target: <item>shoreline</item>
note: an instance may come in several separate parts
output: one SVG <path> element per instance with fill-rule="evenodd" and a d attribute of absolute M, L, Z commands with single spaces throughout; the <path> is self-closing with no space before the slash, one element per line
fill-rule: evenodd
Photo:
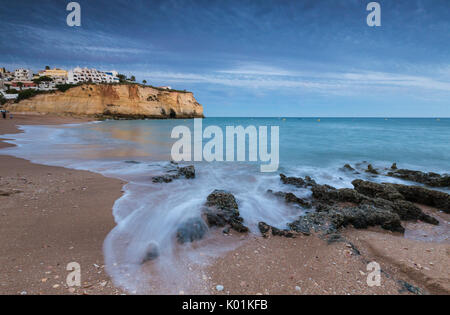
<path fill-rule="evenodd" d="M 107 235 L 115 225 L 112 213 L 112 206 L 122 193 L 123 182 L 94 173 L 31 163 L 26 160 L 6 155 L 0 155 L 0 190 L 8 195 L 0 196 L 0 237 L 2 241 L 0 248 L 0 294 L 119 294 L 123 292 L 113 286 L 109 277 L 103 269 L 103 242 Z M 37 125 L 54 125 L 85 122 L 89 120 L 48 116 L 30 115 L 14 115 L 14 119 L 0 120 L 0 148 L 11 147 L 1 135 L 22 132 L 15 126 L 32 124 Z M 81 287 L 69 288 L 66 284 L 66 278 L 69 273 L 66 268 L 70 262 L 78 262 L 81 267 Z"/>
<path fill-rule="evenodd" d="M 0 237 L 4 241 L 0 247 L 0 294 L 108 294 L 123 294 L 122 290 L 114 287 L 104 269 L 103 258 L 103 243 L 107 235 L 115 226 L 112 211 L 113 204 L 122 194 L 122 188 L 125 182 L 90 172 L 37 164 L 7 155 L 0 155 L 0 191 L 7 192 L 7 196 L 0 196 Z M 258 235 L 242 235 L 235 233 L 229 236 L 218 234 L 226 242 L 242 241 L 241 245 L 217 258 L 203 270 L 204 278 L 196 280 L 202 291 L 211 294 L 413 294 L 401 281 L 428 293 L 437 294 L 450 294 L 450 273 L 446 269 L 450 253 L 449 242 L 423 242 L 423 230 L 431 227 L 420 223 L 406 223 L 411 239 L 403 235 L 374 228 L 363 230 L 347 228 L 340 232 L 345 241 L 329 243 L 318 235 L 300 236 L 294 239 L 279 237 L 262 238 Z M 42 125 L 86 122 L 80 119 L 35 115 L 15 115 L 13 120 L 0 120 L 0 149 L 11 145 L 3 142 L 2 134 L 12 134 L 21 131 L 15 126 L 30 124 Z M 69 262 L 80 262 L 82 284 L 80 288 L 71 289 L 64 283 L 68 273 L 66 267 Z M 381 287 L 369 287 L 366 283 L 367 273 L 366 266 L 369 261 L 377 261 L 383 270 Z M 429 207 L 423 210 L 448 224 L 450 217 Z M 179 294 L 190 293 L 191 288 L 183 288 Z M 225 289 L 219 293 L 216 289 L 216 285 L 223 285 Z M 350 244 L 354 245 L 362 255 L 356 255 Z M 433 236 L 433 229 L 426 234 Z"/>

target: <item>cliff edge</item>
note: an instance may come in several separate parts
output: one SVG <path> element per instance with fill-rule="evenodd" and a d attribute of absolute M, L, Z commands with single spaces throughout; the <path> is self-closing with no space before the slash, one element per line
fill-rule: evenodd
<path fill-rule="evenodd" d="M 41 114 L 50 114 L 93 117 L 99 119 L 132 119 L 155 118 L 192 118 L 203 117 L 203 107 L 196 100 L 191 92 L 168 90 L 134 84 L 86 84 L 73 87 L 64 92 L 59 91 L 40 94 L 13 104 L 9 104 L 5 107 L 12 112 L 33 112 Z"/>

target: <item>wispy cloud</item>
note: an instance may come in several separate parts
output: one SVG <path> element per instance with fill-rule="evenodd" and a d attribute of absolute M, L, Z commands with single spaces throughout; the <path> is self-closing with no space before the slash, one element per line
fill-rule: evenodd
<path fill-rule="evenodd" d="M 219 70 L 206 73 L 189 73 L 152 71 L 148 72 L 142 71 L 137 72 L 139 76 L 152 78 L 170 83 L 201 83 L 253 89 L 299 89 L 306 91 L 334 94 L 342 94 L 346 95 L 374 91 L 396 91 L 408 89 L 416 92 L 425 91 L 445 92 L 450 94 L 450 81 L 425 76 L 394 73 L 362 71 L 340 72 L 320 72 L 308 71 L 302 72 L 264 65 L 254 65 L 233 68 L 228 70 Z"/>

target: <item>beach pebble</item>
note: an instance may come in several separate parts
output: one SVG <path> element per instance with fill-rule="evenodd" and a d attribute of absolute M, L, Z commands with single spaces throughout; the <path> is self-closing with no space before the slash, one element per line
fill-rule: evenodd
<path fill-rule="evenodd" d="M 299 292 L 301 291 L 301 288 L 299 286 L 295 286 L 295 290 Z"/>
<path fill-rule="evenodd" d="M 27 292 L 25 291 L 23 291 L 19 294 L 23 295 L 27 295 Z"/>
<path fill-rule="evenodd" d="M 217 291 L 223 291 L 224 289 L 225 288 L 221 285 L 217 285 L 216 288 Z"/>

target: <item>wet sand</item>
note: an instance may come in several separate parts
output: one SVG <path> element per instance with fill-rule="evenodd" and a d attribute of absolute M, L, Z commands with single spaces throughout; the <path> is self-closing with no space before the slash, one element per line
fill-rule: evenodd
<path fill-rule="evenodd" d="M 25 160 L 3 155 L 0 155 L 0 240 L 0 294 L 116 294 L 122 292 L 112 286 L 110 279 L 103 269 L 103 260 L 102 245 L 107 234 L 115 225 L 112 214 L 113 203 L 121 196 L 122 182 L 93 173 L 33 164 Z M 84 121 L 78 119 L 42 116 L 29 116 L 15 115 L 13 120 L 0 120 L 0 134 L 9 134 L 20 131 L 14 125 L 78 123 Z M 81 287 L 71 290 L 66 284 L 66 278 L 70 272 L 65 268 L 69 262 L 78 262 L 81 267 Z M 0 143 L 0 147 L 6 147 L 10 144 Z"/>
<path fill-rule="evenodd" d="M 255 235 L 242 236 L 237 234 L 226 236 L 219 233 L 217 237 L 227 238 L 227 242 L 240 241 L 242 245 L 212 262 L 210 266 L 199 272 L 202 276 L 195 281 L 202 288 L 198 292 L 210 294 L 413 294 L 404 283 L 417 287 L 424 293 L 450 294 L 450 244 L 447 237 L 449 216 L 429 207 L 423 209 L 441 221 L 441 226 L 435 227 L 421 223 L 404 223 L 407 230 L 406 236 L 374 228 L 367 230 L 344 229 L 341 240 L 329 243 L 318 235 L 300 236 L 294 239 L 278 237 L 263 238 Z M 23 159 L 0 155 L 0 271 L 0 294 L 119 294 L 124 292 L 113 286 L 111 280 L 104 270 L 102 247 L 105 237 L 114 226 L 112 207 L 115 200 L 120 197 L 123 182 L 88 172 L 33 164 Z M 0 134 L 19 132 L 15 124 L 56 124 L 80 122 L 71 118 L 17 115 L 14 120 L 0 120 Z M 81 266 L 82 287 L 71 289 L 66 285 L 66 265 L 71 262 L 78 262 Z M 368 273 L 366 264 L 374 260 L 382 267 L 381 286 L 369 287 L 366 282 Z M 181 288 L 180 293 L 191 293 L 189 288 Z M 216 285 L 223 285 L 224 291 L 216 291 Z M 0 141 L 0 148 L 9 145 Z M 150 293 L 158 293 L 158 287 Z"/>

